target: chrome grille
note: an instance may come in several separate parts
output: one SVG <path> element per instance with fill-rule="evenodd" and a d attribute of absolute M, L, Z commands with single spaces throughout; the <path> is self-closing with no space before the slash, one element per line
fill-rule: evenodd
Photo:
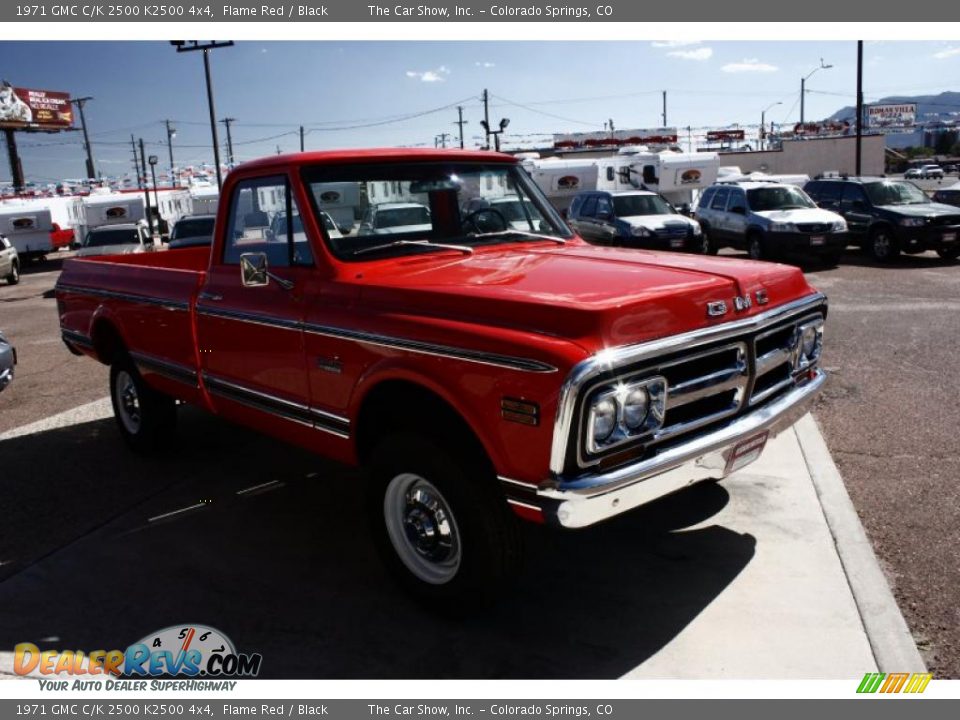
<path fill-rule="evenodd" d="M 674 238 L 687 237 L 689 227 L 685 224 L 667 224 L 654 233 L 659 237 Z"/>
<path fill-rule="evenodd" d="M 811 233 L 827 232 L 831 230 L 831 225 L 827 223 L 797 223 L 797 228 L 800 232 Z"/>

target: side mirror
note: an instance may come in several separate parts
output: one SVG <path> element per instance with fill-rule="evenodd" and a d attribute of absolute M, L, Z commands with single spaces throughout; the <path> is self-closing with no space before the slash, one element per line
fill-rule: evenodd
<path fill-rule="evenodd" d="M 242 285 L 245 287 L 261 287 L 269 285 L 269 277 L 267 259 L 266 253 L 262 252 L 246 253 L 240 255 L 240 264 Z"/>

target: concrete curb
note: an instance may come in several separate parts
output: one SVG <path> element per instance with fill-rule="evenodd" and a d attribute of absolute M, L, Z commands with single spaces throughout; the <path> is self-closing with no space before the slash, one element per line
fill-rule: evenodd
<path fill-rule="evenodd" d="M 926 667 L 883 573 L 823 437 L 812 415 L 807 414 L 794 427 L 803 455 L 836 547 L 879 670 L 883 672 L 926 672 Z"/>

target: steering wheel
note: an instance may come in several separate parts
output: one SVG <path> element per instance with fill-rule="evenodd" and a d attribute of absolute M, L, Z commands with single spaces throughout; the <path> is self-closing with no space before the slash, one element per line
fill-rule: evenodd
<path fill-rule="evenodd" d="M 494 232 L 498 232 L 506 230 L 510 227 L 509 223 L 505 216 L 498 210 L 491 207 L 477 209 L 467 214 L 462 220 L 462 226 L 463 230 L 468 232 L 472 230 L 478 233 Z M 484 215 L 489 219 L 484 222 Z"/>

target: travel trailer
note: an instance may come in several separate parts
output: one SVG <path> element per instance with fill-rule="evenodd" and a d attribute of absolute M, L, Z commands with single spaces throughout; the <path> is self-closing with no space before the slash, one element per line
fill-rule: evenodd
<path fill-rule="evenodd" d="M 0 208 L 0 234 L 5 236 L 17 251 L 22 263 L 34 259 L 42 259 L 48 254 L 54 252 L 50 234 L 53 229 L 50 211 L 32 204 L 4 203 Z"/>

